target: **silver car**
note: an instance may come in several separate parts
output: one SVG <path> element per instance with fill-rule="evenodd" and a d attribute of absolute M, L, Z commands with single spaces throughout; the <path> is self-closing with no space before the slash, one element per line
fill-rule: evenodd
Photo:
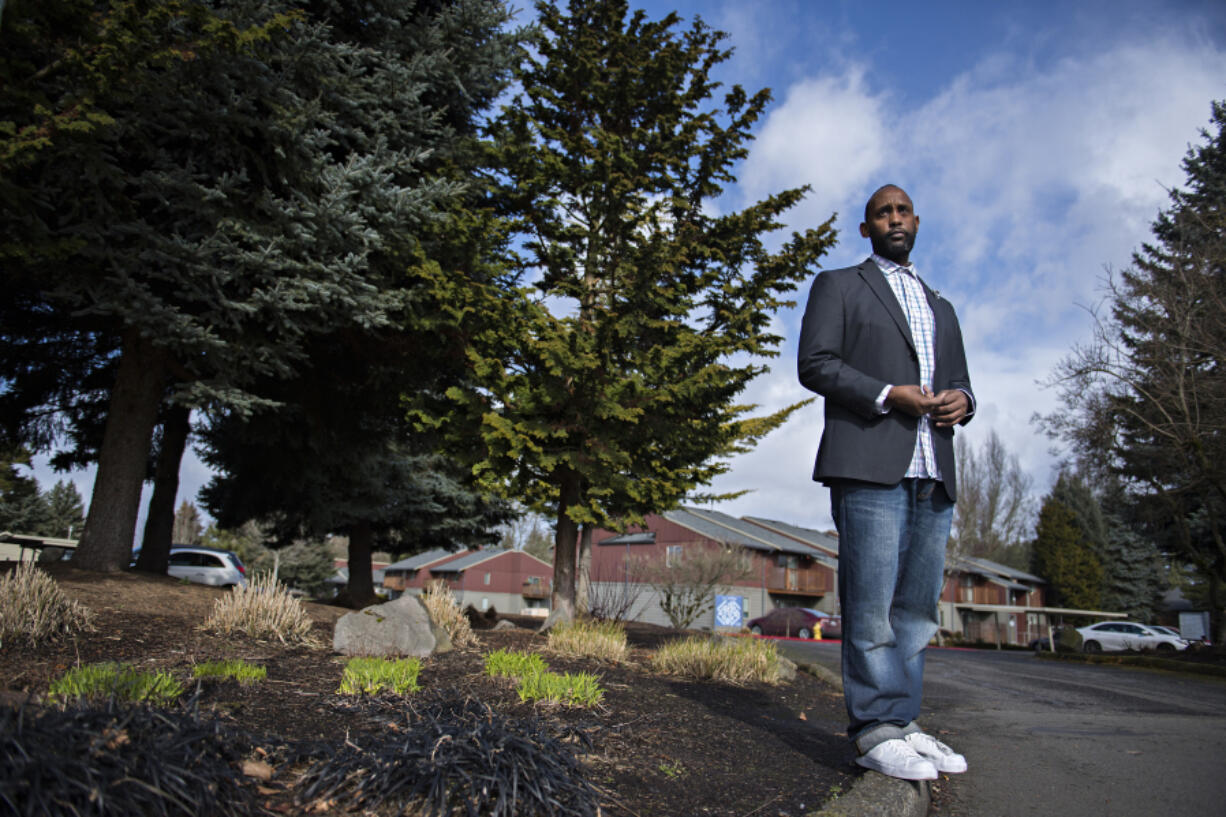
<path fill-rule="evenodd" d="M 1157 632 L 1140 623 L 1119 621 L 1104 621 L 1076 629 L 1083 639 L 1083 651 L 1089 653 L 1106 651 L 1143 650 L 1156 650 L 1162 652 L 1171 652 L 1186 649 L 1187 645 L 1182 639 Z"/>
<path fill-rule="evenodd" d="M 167 574 L 171 576 L 206 585 L 226 587 L 247 586 L 245 567 L 237 555 L 230 551 L 201 547 L 174 547 L 170 550 Z"/>

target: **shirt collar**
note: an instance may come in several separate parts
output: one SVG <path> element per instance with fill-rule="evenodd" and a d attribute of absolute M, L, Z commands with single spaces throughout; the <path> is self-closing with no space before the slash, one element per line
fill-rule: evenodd
<path fill-rule="evenodd" d="M 883 273 L 888 274 L 901 271 L 905 272 L 918 279 L 918 273 L 913 262 L 907 265 L 900 265 L 873 252 L 871 259 L 879 268 Z"/>

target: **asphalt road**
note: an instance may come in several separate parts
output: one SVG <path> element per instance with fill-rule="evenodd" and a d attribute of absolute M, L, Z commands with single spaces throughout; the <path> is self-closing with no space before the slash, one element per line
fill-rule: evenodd
<path fill-rule="evenodd" d="M 1028 817 L 1032 815 L 1066 815 L 1070 817 L 1221 817 L 1226 814 L 1226 680 L 1157 671 L 1040 660 L 1029 653 L 934 649 L 928 651 L 925 702 L 921 723 L 968 757 L 969 771 L 952 782 L 953 801 L 940 817 Z M 838 670 L 838 645 L 788 642 L 784 652 Z"/>

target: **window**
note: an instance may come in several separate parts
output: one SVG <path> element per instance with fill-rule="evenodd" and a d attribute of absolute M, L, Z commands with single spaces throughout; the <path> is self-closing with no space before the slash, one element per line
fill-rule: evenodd
<path fill-rule="evenodd" d="M 483 583 L 486 585 L 490 585 L 491 581 L 491 573 L 487 571 L 484 575 Z"/>
<path fill-rule="evenodd" d="M 488 597 L 483 597 L 481 600 L 481 608 L 484 612 L 489 609 L 490 603 Z"/>
<path fill-rule="evenodd" d="M 668 545 L 666 551 L 666 566 L 670 567 L 680 563 L 682 555 L 682 545 Z"/>

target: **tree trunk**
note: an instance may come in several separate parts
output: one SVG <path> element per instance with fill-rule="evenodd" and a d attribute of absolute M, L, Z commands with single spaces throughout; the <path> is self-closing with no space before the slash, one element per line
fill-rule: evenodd
<path fill-rule="evenodd" d="M 372 564 L 373 540 L 373 531 L 369 523 L 361 522 L 353 526 L 349 533 L 348 558 L 348 578 L 347 591 L 351 605 L 358 609 L 377 603 L 379 600 L 373 589 Z"/>
<path fill-rule="evenodd" d="M 580 499 L 580 479 L 578 474 L 568 471 L 561 479 L 555 540 L 553 588 L 551 599 L 552 612 L 549 619 L 558 620 L 573 620 L 575 612 L 576 545 L 579 533 L 578 526 L 565 511 L 573 505 L 577 505 Z"/>
<path fill-rule="evenodd" d="M 576 610 L 581 613 L 588 614 L 590 608 L 591 562 L 592 557 L 591 548 L 593 532 L 591 525 L 584 524 L 581 529 L 577 562 L 576 601 Z"/>
<path fill-rule="evenodd" d="M 75 567 L 93 571 L 112 572 L 125 568 L 130 560 L 152 435 L 163 391 L 164 353 L 133 329 L 124 336 L 118 371 L 111 395 L 88 516 L 73 561 Z"/>
<path fill-rule="evenodd" d="M 153 492 L 149 503 L 141 550 L 136 566 L 136 570 L 163 575 L 167 572 L 169 551 L 171 547 L 180 467 L 190 429 L 190 408 L 174 404 L 168 410 L 164 421 Z"/>

